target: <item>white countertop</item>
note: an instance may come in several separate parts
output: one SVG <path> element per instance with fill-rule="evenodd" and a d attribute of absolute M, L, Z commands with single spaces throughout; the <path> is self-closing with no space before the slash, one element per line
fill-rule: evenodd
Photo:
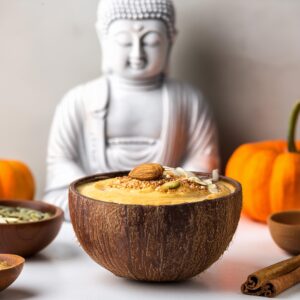
<path fill-rule="evenodd" d="M 0 299 L 10 300 L 33 299 L 52 299 L 56 300 L 93 299 L 101 300 L 119 299 L 142 300 L 153 299 L 157 300 L 200 299 L 264 299 L 260 297 L 247 296 L 240 293 L 240 287 L 249 274 L 259 269 L 284 259 L 289 256 L 277 247 L 271 239 L 267 226 L 242 218 L 235 236 L 228 249 L 217 263 L 200 275 L 190 280 L 180 283 L 169 283 L 165 284 L 135 282 L 117 277 L 95 263 L 88 256 L 79 246 L 70 223 L 65 223 L 55 241 L 44 250 L 32 258 L 27 259 L 23 270 L 19 278 L 6 290 L 0 293 Z M 276 297 L 280 299 L 300 299 L 300 284 Z"/>

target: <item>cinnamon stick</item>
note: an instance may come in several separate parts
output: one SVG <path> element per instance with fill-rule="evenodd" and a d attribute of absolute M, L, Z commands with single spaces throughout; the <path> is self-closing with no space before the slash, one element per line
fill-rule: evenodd
<path fill-rule="evenodd" d="M 268 267 L 260 270 L 248 276 L 247 281 L 242 285 L 241 289 L 244 294 L 260 296 L 272 297 L 276 296 L 287 289 L 300 282 L 300 255 L 275 264 Z"/>

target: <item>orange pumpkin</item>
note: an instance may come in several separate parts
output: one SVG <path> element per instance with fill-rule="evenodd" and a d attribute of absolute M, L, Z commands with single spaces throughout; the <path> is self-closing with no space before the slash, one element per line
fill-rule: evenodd
<path fill-rule="evenodd" d="M 0 199 L 13 199 L 32 200 L 34 196 L 35 190 L 34 178 L 29 168 L 23 163 L 19 161 L 7 160 L 0 160 Z"/>
<path fill-rule="evenodd" d="M 288 137 L 288 141 L 266 141 L 262 142 L 245 144 L 237 148 L 229 160 L 226 169 L 226 175 L 237 180 L 242 184 L 243 190 L 243 212 L 248 216 L 258 221 L 265 222 L 269 214 L 274 212 L 293 209 L 300 209 L 300 153 L 296 148 L 300 149 L 300 141 L 295 143 L 295 135 L 297 119 L 300 112 L 300 102 L 298 102 L 293 111 L 291 116 Z"/>

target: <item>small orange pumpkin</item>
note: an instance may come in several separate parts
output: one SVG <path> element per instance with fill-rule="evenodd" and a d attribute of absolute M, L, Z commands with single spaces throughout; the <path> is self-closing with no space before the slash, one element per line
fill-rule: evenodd
<path fill-rule="evenodd" d="M 34 195 L 35 191 L 35 185 L 33 176 L 29 168 L 23 163 L 19 161 L 7 160 L 0 160 L 0 199 L 12 199 L 33 200 Z"/>
<path fill-rule="evenodd" d="M 266 141 L 262 142 L 245 144 L 237 148 L 229 160 L 226 169 L 226 176 L 231 177 L 237 180 L 242 184 L 243 190 L 243 212 L 248 216 L 258 221 L 265 222 L 269 214 L 274 212 L 293 209 L 300 209 L 300 152 L 296 150 L 300 148 L 300 141 L 295 143 L 295 136 L 297 119 L 300 112 L 300 102 L 298 102 L 295 107 L 291 115 L 288 138 L 288 142 L 284 141 Z"/>

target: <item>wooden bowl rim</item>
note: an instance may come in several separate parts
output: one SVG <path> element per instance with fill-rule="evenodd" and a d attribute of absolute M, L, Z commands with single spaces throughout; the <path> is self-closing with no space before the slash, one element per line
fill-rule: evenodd
<path fill-rule="evenodd" d="M 6 259 L 2 257 L 6 256 L 6 257 L 8 256 L 14 259 L 14 261 L 18 261 L 17 263 L 10 266 L 4 269 L 0 270 L 0 273 L 4 271 L 10 270 L 18 267 L 19 266 L 24 264 L 26 259 L 21 256 L 14 254 L 9 254 L 1 253 L 0 255 L 0 259 L 4 260 L 5 262 L 6 260 Z"/>
<path fill-rule="evenodd" d="M 0 229 L 1 227 L 12 226 L 25 226 L 33 224 L 43 223 L 48 222 L 55 219 L 60 219 L 58 218 L 64 217 L 64 213 L 62 209 L 61 208 L 43 201 L 35 200 L 17 200 L 5 199 L 1 199 L 0 201 L 0 205 L 9 206 L 8 204 L 3 204 L 3 202 L 6 203 L 11 203 L 18 204 L 19 207 L 29 208 L 25 206 L 22 206 L 22 204 L 36 204 L 45 205 L 45 207 L 46 211 L 48 206 L 55 210 L 55 213 L 50 217 L 46 219 L 37 221 L 28 222 L 24 223 L 10 224 L 0 224 Z M 38 210 L 40 209 L 32 208 L 30 209 L 34 209 Z"/>
<path fill-rule="evenodd" d="M 282 215 L 297 214 L 299 214 L 299 220 L 300 218 L 300 210 L 287 210 L 289 211 L 284 211 L 278 212 L 271 214 L 268 218 L 268 223 L 270 227 L 270 224 L 274 223 L 283 227 L 292 228 L 299 228 L 300 230 L 300 223 L 298 224 L 289 224 L 275 220 L 274 221 L 274 217 Z"/>
<path fill-rule="evenodd" d="M 153 205 L 133 204 L 129 204 L 110 202 L 99 200 L 94 199 L 83 195 L 78 192 L 77 187 L 85 183 L 99 181 L 97 180 L 113 178 L 115 177 L 128 175 L 130 171 L 119 171 L 117 172 L 100 173 L 88 176 L 78 179 L 70 184 L 69 188 L 69 192 L 74 193 L 89 200 L 95 201 L 95 202 L 107 205 L 112 205 L 112 204 L 124 206 L 137 207 L 161 207 L 163 208 L 168 207 L 185 206 L 193 204 L 197 204 L 207 202 L 211 202 L 211 199 L 205 199 L 200 201 L 194 202 L 181 203 L 168 205 Z M 234 192 L 224 196 L 217 198 L 213 199 L 215 203 L 215 201 L 220 200 L 224 201 L 227 200 L 233 196 L 237 196 L 237 195 L 241 194 L 242 188 L 241 184 L 237 181 L 229 177 L 225 176 L 220 176 L 220 179 L 234 186 L 235 190 Z M 211 176 L 211 173 L 197 172 L 192 172 L 199 176 Z"/>

